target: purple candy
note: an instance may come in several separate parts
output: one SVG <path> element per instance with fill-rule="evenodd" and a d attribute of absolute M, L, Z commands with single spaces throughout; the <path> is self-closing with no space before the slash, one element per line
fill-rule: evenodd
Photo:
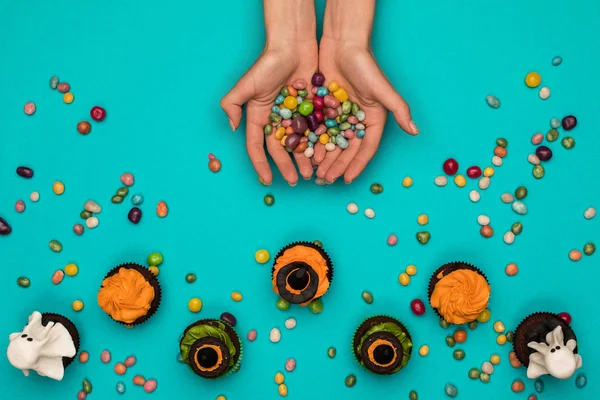
<path fill-rule="evenodd" d="M 311 81 L 313 86 L 320 87 L 324 85 L 325 81 L 325 77 L 322 73 L 318 72 L 316 72 L 313 76 Z"/>
<path fill-rule="evenodd" d="M 138 207 L 134 207 L 129 211 L 128 215 L 128 219 L 134 224 L 138 224 L 140 221 L 142 217 L 142 211 Z"/>
<path fill-rule="evenodd" d="M 20 176 L 24 178 L 29 179 L 33 177 L 34 173 L 35 172 L 31 169 L 30 168 L 21 166 L 16 169 L 16 173 Z"/>
<path fill-rule="evenodd" d="M 306 117 L 308 125 L 308 130 L 309 128 L 312 132 L 313 131 L 319 126 L 319 122 L 316 115 L 313 112 Z"/>
<path fill-rule="evenodd" d="M 308 124 L 307 119 L 303 116 L 298 116 L 298 117 L 293 118 L 291 127 L 295 133 L 302 134 L 308 129 Z"/>
<path fill-rule="evenodd" d="M 12 230 L 10 226 L 7 221 L 0 217 L 0 235 L 6 235 L 10 234 Z"/>
<path fill-rule="evenodd" d="M 289 135 L 288 135 L 285 141 L 285 145 L 290 149 L 292 149 L 292 150 L 296 148 L 300 142 L 300 136 L 297 134 L 291 134 Z"/>
<path fill-rule="evenodd" d="M 562 120 L 562 126 L 566 131 L 573 129 L 577 124 L 577 120 L 575 116 L 570 115 L 565 117 Z"/>
<path fill-rule="evenodd" d="M 234 328 L 237 322 L 236 318 L 230 313 L 226 312 L 225 312 L 221 314 L 220 319 L 228 324 Z"/>
<path fill-rule="evenodd" d="M 552 153 L 551 149 L 545 146 L 539 146 L 536 150 L 536 154 L 538 158 L 542 161 L 547 161 L 551 159 L 553 154 Z"/>

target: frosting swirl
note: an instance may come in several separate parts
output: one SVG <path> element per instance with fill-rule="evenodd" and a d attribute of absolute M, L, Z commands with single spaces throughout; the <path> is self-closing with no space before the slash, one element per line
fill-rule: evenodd
<path fill-rule="evenodd" d="M 452 272 L 445 276 L 442 276 L 436 284 L 430 299 L 431 306 L 437 309 L 438 311 L 447 322 L 455 324 L 461 324 L 473 321 L 485 310 L 488 304 L 490 293 L 490 287 L 484 277 L 474 271 L 466 269 L 460 269 Z"/>
<path fill-rule="evenodd" d="M 102 282 L 102 286 L 98 293 L 98 303 L 101 308 L 114 319 L 126 323 L 132 323 L 137 319 L 147 314 L 155 295 L 154 287 L 146 280 L 142 274 L 134 269 L 124 268 L 120 268 L 117 273 L 107 278 Z"/>

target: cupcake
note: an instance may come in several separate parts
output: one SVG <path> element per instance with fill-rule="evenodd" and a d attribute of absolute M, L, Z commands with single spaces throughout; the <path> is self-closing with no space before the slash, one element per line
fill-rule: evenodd
<path fill-rule="evenodd" d="M 329 257 L 323 249 L 314 243 L 306 242 L 295 242 L 283 248 L 276 256 L 272 270 L 272 279 L 273 289 L 281 298 L 287 304 L 291 303 L 303 306 L 310 305 L 310 310 L 316 313 L 323 311 L 320 299 L 329 289 L 333 276 L 333 266 Z"/>
<path fill-rule="evenodd" d="M 128 327 L 132 327 L 148 320 L 156 311 L 160 305 L 161 295 L 161 288 L 155 276 L 146 268 L 140 265 L 132 263 L 127 263 L 116 267 L 107 274 L 103 281 L 97 297 L 99 306 L 114 320 Z"/>
<path fill-rule="evenodd" d="M 582 365 L 582 358 L 578 353 L 577 340 L 573 329 L 562 319 L 556 314 L 545 312 L 538 312 L 528 316 L 520 323 L 515 332 L 513 343 L 514 351 L 518 360 L 527 368 L 527 378 L 534 379 L 547 374 L 560 379 L 569 379 Z"/>
<path fill-rule="evenodd" d="M 36 311 L 29 316 L 28 322 L 21 332 L 13 333 L 9 336 L 9 345 L 7 351 L 8 361 L 16 368 L 21 369 L 25 376 L 29 376 L 30 370 L 34 370 L 39 376 L 45 376 L 59 381 L 63 378 L 65 368 L 72 363 L 79 349 L 80 341 L 78 332 L 74 324 L 67 318 L 58 314 L 48 313 L 40 313 Z"/>
<path fill-rule="evenodd" d="M 189 365 L 194 372 L 201 377 L 211 379 L 223 376 L 239 370 L 242 354 L 242 348 L 241 341 L 231 325 L 222 321 L 211 319 L 204 319 L 196 322 L 187 327 L 180 342 L 180 351 L 183 362 Z"/>
<path fill-rule="evenodd" d="M 359 364 L 371 372 L 382 375 L 388 375 L 393 374 L 404 368 L 410 359 L 413 345 L 412 340 L 408 331 L 398 320 L 387 316 L 374 316 L 367 319 L 359 326 L 354 335 L 352 348 L 355 358 Z"/>
<path fill-rule="evenodd" d="M 449 323 L 456 324 L 464 324 L 474 321 L 488 306 L 491 288 L 484 274 L 477 268 L 467 263 L 461 262 L 452 262 L 442 266 L 435 271 L 430 279 L 428 291 L 430 305 L 439 316 Z"/>

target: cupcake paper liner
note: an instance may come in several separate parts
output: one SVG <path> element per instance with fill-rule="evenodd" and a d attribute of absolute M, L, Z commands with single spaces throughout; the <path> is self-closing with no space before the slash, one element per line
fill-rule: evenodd
<path fill-rule="evenodd" d="M 146 268 L 141 265 L 134 263 L 124 263 L 110 270 L 103 279 L 103 280 L 119 272 L 120 268 L 136 269 L 150 284 L 154 288 L 155 294 L 154 298 L 151 303 L 151 306 L 146 315 L 140 317 L 131 323 L 126 323 L 115 319 L 111 317 L 114 321 L 127 327 L 132 328 L 137 325 L 141 324 L 145 322 L 156 313 L 161 303 L 162 291 L 160 284 L 155 275 Z"/>
<path fill-rule="evenodd" d="M 70 358 L 66 357 L 62 357 L 63 367 L 65 368 L 71 364 L 75 359 L 79 351 L 80 347 L 80 338 L 79 333 L 76 327 L 72 321 L 62 315 L 54 313 L 42 313 L 42 325 L 46 326 L 48 322 L 61 323 L 67 330 L 71 336 L 75 347 L 76 352 L 74 356 Z"/>
<path fill-rule="evenodd" d="M 462 269 L 466 269 L 471 270 L 476 272 L 484 278 L 489 286 L 489 281 L 485 274 L 478 268 L 471 264 L 465 262 L 459 261 L 447 263 L 437 269 L 431 276 L 428 286 L 428 298 L 430 306 L 433 310 L 440 318 L 444 318 L 438 311 L 435 307 L 432 306 L 430 300 L 434 289 L 436 284 L 441 280 L 436 277 L 443 270 L 445 270 L 447 275 L 451 272 Z M 491 294 L 488 300 L 488 305 L 491 298 Z"/>

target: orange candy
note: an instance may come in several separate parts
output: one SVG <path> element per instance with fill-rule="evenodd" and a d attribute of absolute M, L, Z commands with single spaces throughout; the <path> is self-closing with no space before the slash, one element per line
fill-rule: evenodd
<path fill-rule="evenodd" d="M 569 254 L 569 258 L 573 261 L 579 261 L 582 257 L 582 253 L 578 250 L 574 250 L 571 250 Z"/>
<path fill-rule="evenodd" d="M 79 357 L 79 361 L 82 363 L 86 363 L 89 359 L 89 353 L 86 351 L 84 351 L 80 353 Z"/>
<path fill-rule="evenodd" d="M 127 367 L 122 363 L 117 363 L 116 365 L 115 363 L 114 369 L 115 373 L 119 375 L 123 375 L 126 373 Z"/>
<path fill-rule="evenodd" d="M 167 203 L 163 201 L 159 201 L 156 208 L 157 215 L 161 218 L 163 218 L 167 216 L 168 212 L 168 208 Z"/>
<path fill-rule="evenodd" d="M 285 129 L 285 133 L 288 135 L 295 133 L 294 132 L 293 128 L 290 126 L 286 128 Z"/>
<path fill-rule="evenodd" d="M 145 382 L 145 378 L 142 376 L 138 375 L 134 377 L 132 381 L 133 381 L 133 384 L 139 386 L 143 386 Z"/>
<path fill-rule="evenodd" d="M 517 274 L 518 272 L 518 266 L 515 264 L 511 264 L 513 263 L 506 265 L 505 271 L 508 276 L 513 276 Z"/>
<path fill-rule="evenodd" d="M 494 150 L 494 154 L 497 156 L 501 157 L 505 157 L 507 154 L 507 152 L 506 148 L 499 146 L 497 146 Z"/>
<path fill-rule="evenodd" d="M 211 159 L 208 164 L 208 166 L 211 171 L 216 173 L 217 172 L 221 169 L 221 162 L 217 159 Z"/>
<path fill-rule="evenodd" d="M 467 338 L 467 334 L 465 330 L 458 330 L 456 331 L 455 331 L 453 336 L 456 343 L 463 343 L 465 342 Z"/>
<path fill-rule="evenodd" d="M 288 86 L 287 88 L 289 92 L 289 96 L 293 96 L 294 97 L 298 96 L 298 93 L 296 89 L 292 86 Z"/>

